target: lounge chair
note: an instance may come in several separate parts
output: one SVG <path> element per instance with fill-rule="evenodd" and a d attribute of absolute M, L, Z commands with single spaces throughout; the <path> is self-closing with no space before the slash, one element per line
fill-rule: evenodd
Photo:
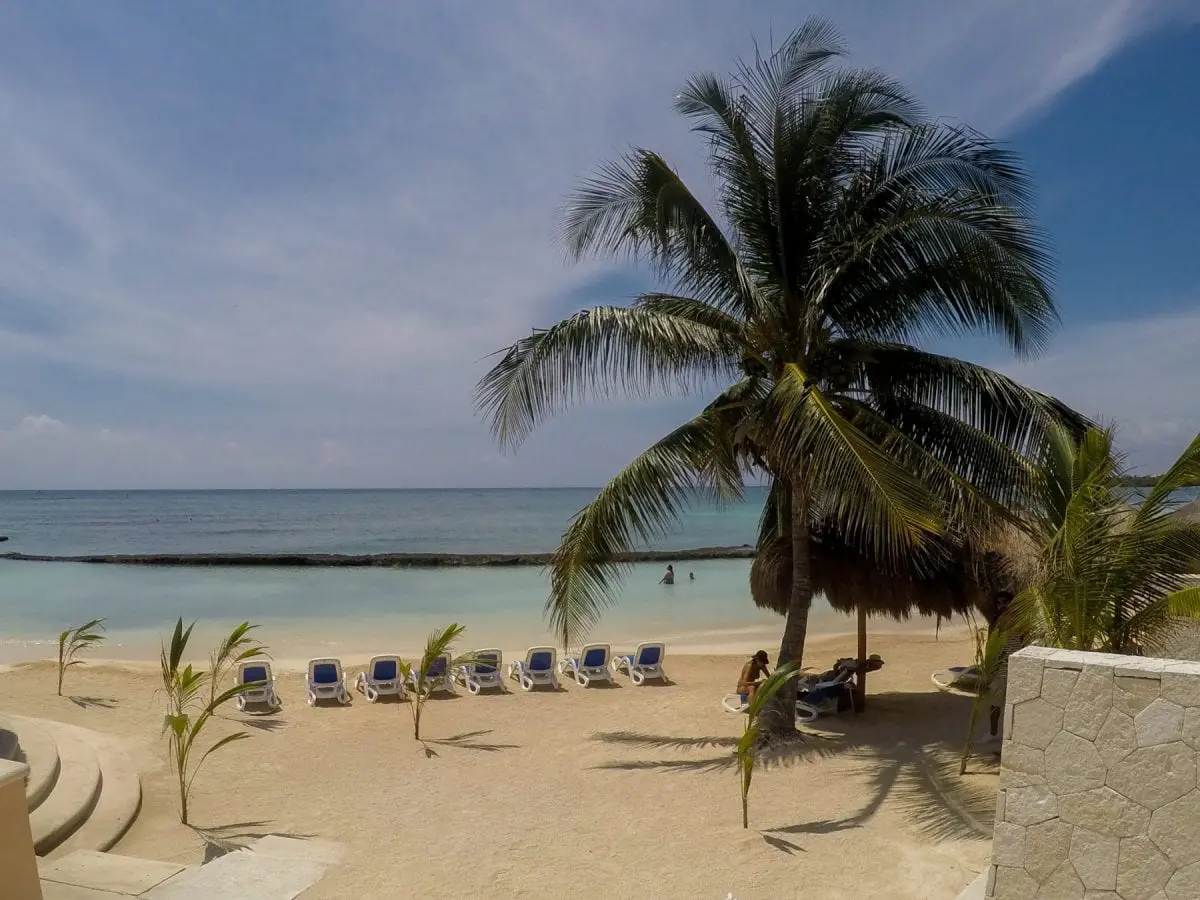
<path fill-rule="evenodd" d="M 398 696 L 402 701 L 405 697 L 405 689 L 400 673 L 400 658 L 395 655 L 379 655 L 371 658 L 365 671 L 358 673 L 355 682 L 355 689 L 365 694 L 368 702 L 377 702 L 381 696 Z"/>
<path fill-rule="evenodd" d="M 799 684 L 798 700 L 815 709 L 822 715 L 831 715 L 853 708 L 854 687 L 850 679 L 850 673 L 845 673 L 844 676 L 827 681 L 821 681 L 814 684 Z"/>
<path fill-rule="evenodd" d="M 344 705 L 351 702 L 350 694 L 346 687 L 341 661 L 335 658 L 320 658 L 309 660 L 307 682 L 307 703 L 313 707 L 318 701 L 332 699 Z"/>
<path fill-rule="evenodd" d="M 236 678 L 236 685 L 254 685 L 237 694 L 236 705 L 239 710 L 244 710 L 248 704 L 264 704 L 273 709 L 278 709 L 282 707 L 276 691 L 276 680 L 269 661 L 259 658 L 253 658 L 239 663 Z"/>
<path fill-rule="evenodd" d="M 941 691 L 973 697 L 978 696 L 980 685 L 980 670 L 975 666 L 954 666 L 933 672 L 930 677 L 933 684 Z"/>
<path fill-rule="evenodd" d="M 456 690 L 451 656 L 447 653 L 434 659 L 425 675 L 425 680 L 430 693 L 442 691 L 454 694 Z M 418 682 L 418 672 L 415 665 L 410 675 L 410 683 L 413 689 L 416 689 Z M 418 661 L 417 666 L 421 665 Z"/>
<path fill-rule="evenodd" d="M 665 644 L 661 642 L 644 642 L 638 645 L 634 653 L 615 657 L 612 662 L 613 674 L 627 673 L 635 686 L 643 685 L 647 679 L 659 679 L 665 682 L 669 681 L 662 664 L 665 656 Z"/>
<path fill-rule="evenodd" d="M 731 693 L 725 695 L 722 699 L 722 707 L 726 712 L 735 713 L 745 713 L 748 708 L 748 694 Z M 803 701 L 797 699 L 796 706 L 796 719 L 801 724 L 808 724 L 816 721 L 820 714 L 819 710 Z"/>
<path fill-rule="evenodd" d="M 586 687 L 593 681 L 613 682 L 614 675 L 610 668 L 611 645 L 598 643 L 585 645 L 577 656 L 564 659 L 559 666 L 560 675 L 573 677 L 580 686 Z"/>
<path fill-rule="evenodd" d="M 503 655 L 500 649 L 489 648 L 475 651 L 469 655 L 472 660 L 455 668 L 454 679 L 459 682 L 473 695 L 477 695 L 484 689 L 497 688 L 505 691 L 503 675 Z"/>
<path fill-rule="evenodd" d="M 813 687 L 820 683 L 850 681 L 858 672 L 858 662 L 856 658 L 850 657 L 844 657 L 837 660 L 832 668 L 822 673 L 811 673 L 801 676 L 799 682 L 802 686 L 806 685 Z M 884 665 L 884 661 L 878 654 L 873 654 L 865 661 L 867 673 L 879 671 Z"/>
<path fill-rule="evenodd" d="M 559 685 L 556 667 L 557 651 L 552 647 L 534 647 L 527 650 L 525 659 L 513 661 L 509 668 L 509 677 L 517 680 L 523 690 L 531 691 L 536 684 L 549 685 L 558 690 Z"/>

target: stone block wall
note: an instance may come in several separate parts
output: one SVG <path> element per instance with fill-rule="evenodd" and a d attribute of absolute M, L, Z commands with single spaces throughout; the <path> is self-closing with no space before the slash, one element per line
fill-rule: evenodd
<path fill-rule="evenodd" d="M 986 897 L 1005 900 L 1200 900 L 1200 788 L 1196 779 L 1200 757 L 1200 663 L 1048 649 L 1033 646 L 1013 655 L 1010 661 L 997 814 Z"/>

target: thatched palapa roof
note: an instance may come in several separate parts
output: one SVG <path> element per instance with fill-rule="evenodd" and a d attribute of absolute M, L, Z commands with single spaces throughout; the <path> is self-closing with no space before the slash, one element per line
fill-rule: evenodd
<path fill-rule="evenodd" d="M 904 620 L 915 614 L 949 618 L 976 610 L 987 613 L 997 590 L 1019 591 L 1025 581 L 1033 553 L 1026 538 L 1015 529 L 1005 529 L 975 547 L 944 540 L 930 547 L 929 552 L 899 570 L 881 565 L 858 548 L 841 539 L 836 529 L 820 528 L 810 541 L 814 590 L 823 594 L 834 609 L 849 614 L 865 604 L 867 615 Z M 751 569 L 751 593 L 758 607 L 786 613 L 791 580 L 791 545 L 786 539 L 758 552 Z"/>

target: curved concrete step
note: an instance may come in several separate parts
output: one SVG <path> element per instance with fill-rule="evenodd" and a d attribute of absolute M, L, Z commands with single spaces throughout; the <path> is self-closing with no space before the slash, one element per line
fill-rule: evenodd
<path fill-rule="evenodd" d="M 101 788 L 99 798 L 87 819 L 78 829 L 47 855 L 57 858 L 77 850 L 106 851 L 115 845 L 130 827 L 138 814 L 142 797 L 139 772 L 120 740 L 97 732 L 87 732 L 87 739 L 98 757 L 101 774 Z"/>
<path fill-rule="evenodd" d="M 56 741 L 41 725 L 40 720 L 11 716 L 0 716 L 0 728 L 14 732 L 17 736 L 24 762 L 31 768 L 26 785 L 27 808 L 32 811 L 42 804 L 54 787 L 60 771 L 60 760 Z"/>
<path fill-rule="evenodd" d="M 59 845 L 87 819 L 98 801 L 101 790 L 101 771 L 98 756 L 88 739 L 86 730 L 67 725 L 40 720 L 38 724 L 53 738 L 57 745 L 60 764 L 58 779 L 48 797 L 29 815 L 37 855 L 44 855 Z"/>

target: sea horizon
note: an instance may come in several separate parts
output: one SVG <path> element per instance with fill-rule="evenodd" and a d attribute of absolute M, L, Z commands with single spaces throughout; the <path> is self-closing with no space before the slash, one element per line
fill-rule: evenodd
<path fill-rule="evenodd" d="M 516 648 L 557 641 L 544 615 L 550 585 L 541 565 L 495 568 L 406 568 L 165 567 L 0 560 L 0 600 L 6 613 L 0 625 L 0 663 L 54 656 L 54 639 L 62 629 L 98 616 L 107 620 L 109 642 L 101 655 L 150 660 L 177 617 L 200 620 L 197 635 L 213 639 L 245 619 L 262 625 L 262 638 L 283 657 L 415 651 L 431 629 L 456 621 L 468 627 L 464 645 Z M 117 553 L 542 553 L 554 550 L 571 516 L 593 496 L 594 488 L 344 489 L 0 491 L 0 535 L 8 536 L 3 551 L 62 556 Z M 737 653 L 778 644 L 783 618 L 754 606 L 749 589 L 750 559 L 710 559 L 680 563 L 673 587 L 658 583 L 667 561 L 630 564 L 609 608 L 590 636 L 624 646 L 648 638 L 667 639 L 674 647 Z M 646 545 L 660 551 L 754 544 L 766 490 L 752 485 L 743 501 L 715 506 L 699 501 L 682 514 L 677 527 Z M 854 623 L 817 597 L 810 626 L 813 634 L 849 631 Z M 933 628 L 933 620 L 874 621 L 872 629 Z"/>

